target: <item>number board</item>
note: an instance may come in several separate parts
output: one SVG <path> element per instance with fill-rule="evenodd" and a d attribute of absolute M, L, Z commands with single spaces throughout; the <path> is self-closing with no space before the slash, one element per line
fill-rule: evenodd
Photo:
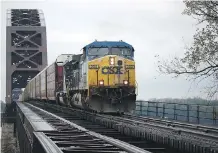
<path fill-rule="evenodd" d="M 135 69 L 135 65 L 126 65 L 125 68 L 128 69 Z"/>
<path fill-rule="evenodd" d="M 98 69 L 100 67 L 97 65 L 89 65 L 89 69 Z"/>

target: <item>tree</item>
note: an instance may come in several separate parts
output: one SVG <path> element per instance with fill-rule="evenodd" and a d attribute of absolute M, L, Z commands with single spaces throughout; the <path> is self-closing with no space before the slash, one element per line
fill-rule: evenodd
<path fill-rule="evenodd" d="M 198 79 L 202 80 L 206 78 L 211 78 L 214 82 L 213 86 L 210 86 L 210 93 L 209 91 L 210 96 L 215 95 L 218 91 L 218 87 L 217 83 L 218 77 L 218 23 L 218 1 L 198 1 L 187 0 L 183 1 L 186 6 L 186 8 L 183 13 L 183 14 L 191 16 L 198 21 L 198 25 L 202 27 L 197 29 L 195 34 L 193 37 L 193 44 L 189 47 L 187 47 L 184 57 L 181 58 L 177 57 L 170 61 L 160 61 L 158 66 L 161 73 L 170 74 L 174 74 L 176 78 L 181 75 L 186 74 L 195 80 Z"/>

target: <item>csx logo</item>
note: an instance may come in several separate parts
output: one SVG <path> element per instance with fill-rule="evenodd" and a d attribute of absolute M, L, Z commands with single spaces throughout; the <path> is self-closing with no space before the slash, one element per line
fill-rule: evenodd
<path fill-rule="evenodd" d="M 121 71 L 123 67 L 121 66 L 116 66 L 108 67 L 110 66 L 106 66 L 102 68 L 102 74 L 123 74 Z"/>

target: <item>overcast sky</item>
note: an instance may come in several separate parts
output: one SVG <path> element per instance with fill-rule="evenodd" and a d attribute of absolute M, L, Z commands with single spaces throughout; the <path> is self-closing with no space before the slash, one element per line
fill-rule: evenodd
<path fill-rule="evenodd" d="M 178 79 L 174 79 L 170 76 L 161 75 L 157 72 L 157 68 L 155 55 L 160 55 L 161 58 L 168 58 L 176 55 L 181 56 L 184 52 L 184 48 L 185 44 L 190 44 L 196 28 L 194 20 L 190 17 L 181 14 L 185 7 L 182 1 L 176 0 L 169 1 L 159 0 L 73 0 L 69 1 L 65 0 L 54 0 L 22 1 L 24 2 L 6 0 L 1 3 L 1 51 L 1 97 L 4 101 L 5 93 L 5 33 L 6 27 L 5 23 L 6 19 L 6 9 L 11 8 L 35 8 L 43 10 L 45 18 L 47 30 L 47 40 L 48 64 L 52 63 L 59 54 L 66 53 L 80 53 L 80 49 L 87 44 L 92 42 L 96 39 L 99 40 L 122 40 L 132 45 L 135 49 L 136 72 L 138 85 L 138 98 L 142 99 L 171 97 L 176 98 L 184 98 L 196 96 L 205 96 L 201 92 L 204 84 L 196 86 L 187 81 L 182 76 Z"/>

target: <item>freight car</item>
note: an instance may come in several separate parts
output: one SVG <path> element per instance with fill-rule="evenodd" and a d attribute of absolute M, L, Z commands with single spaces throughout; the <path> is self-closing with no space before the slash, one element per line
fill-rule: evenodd
<path fill-rule="evenodd" d="M 50 102 L 62 105 L 74 107 L 78 107 L 83 109 L 106 113 L 117 112 L 131 112 L 135 109 L 136 93 L 135 68 L 134 53 L 134 48 L 126 42 L 120 41 L 95 41 L 83 47 L 83 53 L 74 55 L 72 54 L 63 54 L 58 57 L 55 62 L 44 69 L 27 84 L 24 93 L 25 100 L 40 100 L 44 102 Z"/>

